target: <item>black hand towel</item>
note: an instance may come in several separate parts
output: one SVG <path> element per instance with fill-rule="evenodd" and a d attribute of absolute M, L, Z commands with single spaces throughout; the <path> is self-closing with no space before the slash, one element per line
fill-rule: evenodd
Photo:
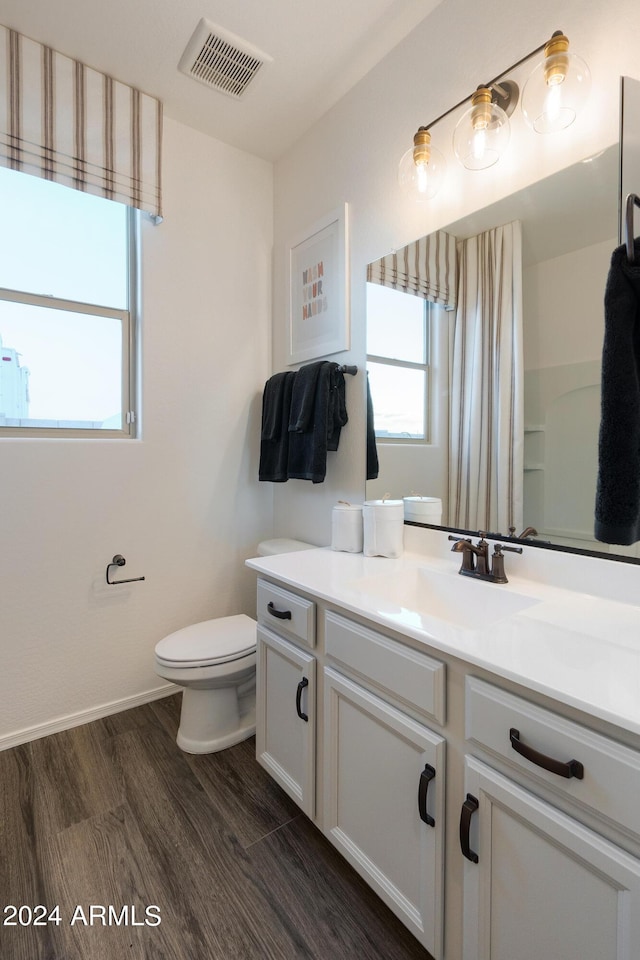
<path fill-rule="evenodd" d="M 290 417 L 288 477 L 292 479 L 301 479 L 319 483 L 325 480 L 328 450 L 337 450 L 341 428 L 347 421 L 344 376 L 336 363 L 327 361 L 309 365 L 313 370 L 303 367 L 295 374 L 300 383 L 294 383 L 293 394 L 304 395 L 304 403 L 299 404 L 307 411 L 312 410 L 312 418 L 307 420 L 306 430 L 293 430 L 291 424 L 294 417 Z M 313 383 L 313 392 L 311 396 L 311 383 Z M 301 423 L 299 415 L 296 422 Z"/>
<path fill-rule="evenodd" d="M 296 373 L 292 393 L 289 426 L 289 431 L 300 433 L 307 431 L 312 428 L 318 383 L 318 378 L 323 368 L 327 366 L 327 361 L 318 361 L 301 367 Z"/>
<path fill-rule="evenodd" d="M 599 468 L 596 495 L 595 520 L 595 538 L 606 543 L 628 545 L 640 540 L 640 239 L 635 239 L 635 263 L 628 262 L 625 245 L 618 247 L 613 253 L 605 293 L 605 328 L 602 363 L 602 390 L 599 444 Z"/>
<path fill-rule="evenodd" d="M 337 451 L 342 427 L 349 421 L 346 408 L 346 395 L 344 374 L 336 363 L 331 363 L 329 373 L 329 401 L 327 447 L 328 451 Z"/>
<path fill-rule="evenodd" d="M 259 474 L 259 481 L 283 482 L 287 480 L 289 436 L 289 424 L 292 389 L 295 376 L 293 370 L 273 375 L 266 383 L 263 395 Z"/>

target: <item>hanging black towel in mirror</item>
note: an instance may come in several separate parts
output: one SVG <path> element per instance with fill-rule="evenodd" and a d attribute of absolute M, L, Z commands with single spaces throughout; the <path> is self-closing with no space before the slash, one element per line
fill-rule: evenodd
<path fill-rule="evenodd" d="M 613 253 L 605 293 L 605 329 L 602 360 L 601 417 L 599 440 L 599 458 L 595 513 L 595 536 L 597 540 L 612 544 L 629 545 L 640 540 L 640 239 L 635 239 L 635 262 L 629 262 L 625 245 L 618 247 Z"/>

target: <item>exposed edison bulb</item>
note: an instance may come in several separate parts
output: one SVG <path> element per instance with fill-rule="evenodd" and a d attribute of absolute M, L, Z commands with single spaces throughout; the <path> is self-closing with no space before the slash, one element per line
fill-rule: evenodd
<path fill-rule="evenodd" d="M 444 158 L 440 152 L 431 145 L 431 135 L 425 127 L 420 127 L 414 136 L 414 145 L 403 156 L 400 161 L 398 175 L 399 182 L 403 191 L 419 202 L 431 199 L 439 190 L 444 176 L 445 164 Z"/>
<path fill-rule="evenodd" d="M 562 111 L 562 105 L 561 90 L 559 82 L 548 86 L 549 88 L 546 98 L 546 110 L 549 121 L 553 124 L 557 123 Z"/>
<path fill-rule="evenodd" d="M 522 111 L 527 122 L 537 133 L 548 133 L 557 132 L 566 128 L 574 121 L 589 95 L 591 79 L 589 70 L 586 64 L 580 57 L 569 53 L 569 40 L 561 31 L 557 31 L 545 45 L 543 61 L 538 64 L 531 74 L 524 88 L 522 100 Z"/>
<path fill-rule="evenodd" d="M 472 139 L 472 150 L 473 158 L 476 163 L 481 163 L 485 156 L 487 151 L 487 144 L 486 131 L 483 129 L 476 130 Z"/>
<path fill-rule="evenodd" d="M 480 86 L 472 96 L 472 106 L 459 120 L 454 131 L 453 144 L 455 154 L 465 168 L 473 170 L 485 169 L 496 163 L 509 142 L 510 132 L 509 120 L 505 112 L 497 103 L 493 102 L 491 89 Z"/>

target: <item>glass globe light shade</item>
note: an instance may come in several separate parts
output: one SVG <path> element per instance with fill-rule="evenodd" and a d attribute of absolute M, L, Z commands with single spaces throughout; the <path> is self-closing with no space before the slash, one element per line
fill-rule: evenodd
<path fill-rule="evenodd" d="M 508 145 L 510 134 L 510 125 L 507 115 L 503 109 L 491 99 L 491 91 L 487 88 L 480 88 L 472 95 L 472 106 L 459 120 L 454 130 L 453 147 L 457 158 L 466 169 L 475 170 L 485 169 L 495 164 Z"/>
<path fill-rule="evenodd" d="M 400 161 L 398 173 L 398 178 L 401 190 L 418 202 L 423 202 L 433 198 L 441 187 L 444 176 L 446 165 L 444 158 L 440 151 L 431 146 L 431 137 L 428 131 L 421 127 L 414 137 L 414 146 L 405 152 Z"/>
<path fill-rule="evenodd" d="M 568 52 L 569 40 L 560 34 L 555 36 L 545 45 L 545 58 L 532 72 L 525 85 L 522 98 L 522 110 L 526 121 L 533 130 L 540 134 L 557 132 L 566 128 L 574 121 L 587 99 L 590 91 L 591 81 L 589 68 L 581 58 Z"/>

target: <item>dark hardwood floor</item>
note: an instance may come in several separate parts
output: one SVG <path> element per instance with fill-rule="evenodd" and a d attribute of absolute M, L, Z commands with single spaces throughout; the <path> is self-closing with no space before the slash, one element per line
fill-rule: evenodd
<path fill-rule="evenodd" d="M 295 957 L 311 960 L 430 960 L 427 953 L 255 761 L 253 739 L 215 755 L 195 757 L 182 753 L 175 743 L 180 701 L 177 695 L 0 753 L 0 960 L 288 960 Z M 28 910 L 39 905 L 53 912 L 50 920 Z M 15 917 L 6 906 L 24 907 Z"/>

